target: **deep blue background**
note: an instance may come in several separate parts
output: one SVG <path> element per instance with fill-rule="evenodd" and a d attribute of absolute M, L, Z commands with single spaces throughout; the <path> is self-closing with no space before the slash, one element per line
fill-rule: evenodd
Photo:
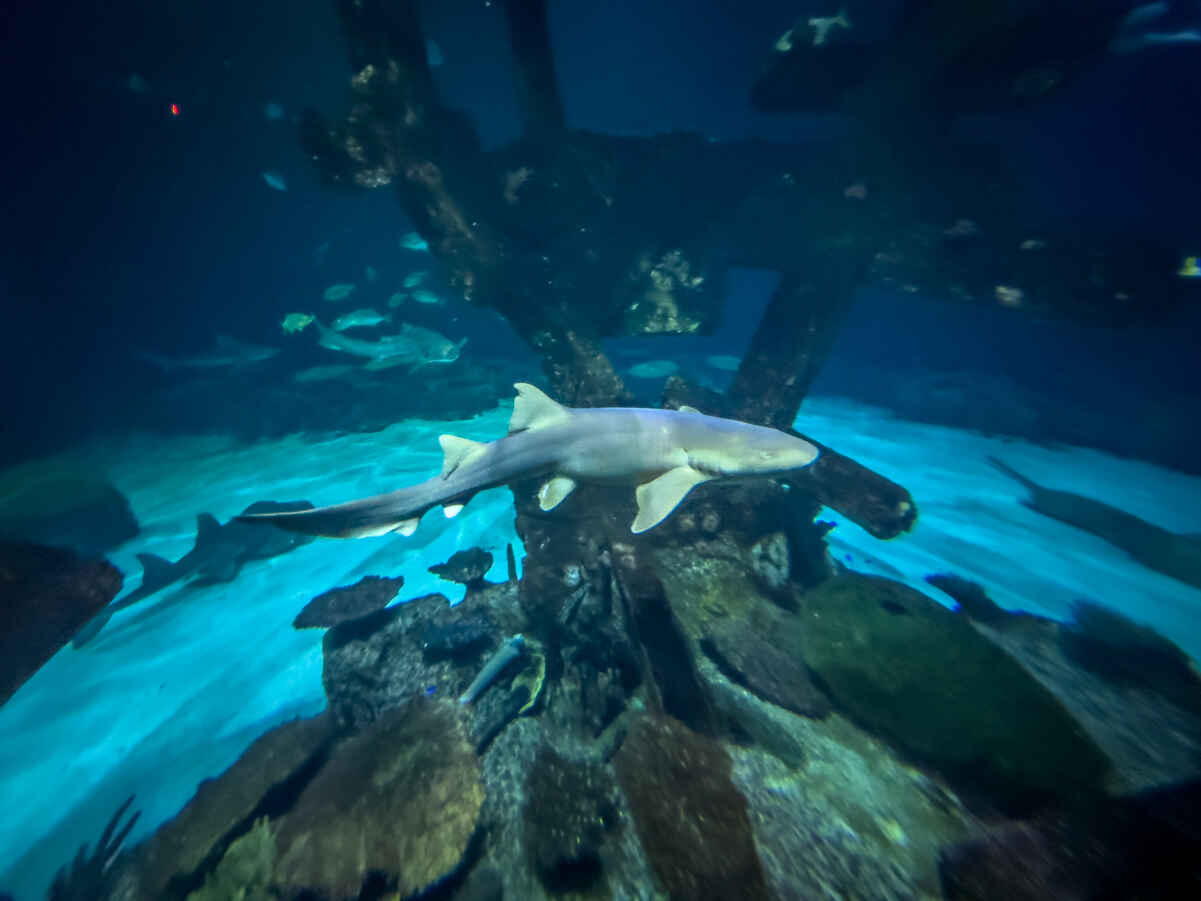
<path fill-rule="evenodd" d="M 5 438 L 0 459 L 52 448 L 120 415 L 157 375 L 131 354 L 136 347 L 167 353 L 204 350 L 217 331 L 280 345 L 278 322 L 285 311 L 310 309 L 324 284 L 358 277 L 368 263 L 386 273 L 402 264 L 395 241 L 408 228 L 389 192 L 342 193 L 321 189 L 307 167 L 289 120 L 266 121 L 262 105 L 278 101 L 292 117 L 305 105 L 340 113 L 348 71 L 332 1 L 186 2 L 69 2 L 6 12 L 3 277 Z M 1198 153 L 1201 143 L 1201 50 L 1188 46 L 1110 58 L 1030 115 L 969 123 L 1003 141 L 1025 179 L 1020 202 L 1055 211 L 1068 223 L 1101 222 L 1117 231 L 1179 236 L 1182 252 L 1200 252 Z M 572 126 L 625 133 L 690 129 L 721 138 L 815 139 L 837 127 L 826 118 L 768 117 L 749 109 L 749 87 L 775 38 L 799 13 L 795 2 L 729 3 L 722 0 L 619 1 L 602 3 L 552 2 L 553 33 L 562 87 Z M 1119 384 L 1128 393 L 1196 394 L 1195 335 L 1201 334 L 1201 302 L 1164 327 L 1116 332 L 1033 321 L 1018 316 L 872 295 L 844 334 L 832 372 L 853 372 L 855 360 L 908 366 L 917 355 L 932 368 L 990 368 L 1071 394 Z M 427 3 L 428 30 L 446 59 L 436 73 L 450 103 L 470 110 L 490 146 L 514 137 L 517 122 L 501 11 L 479 0 Z M 259 175 L 270 168 L 286 175 L 289 192 L 272 191 Z M 325 263 L 315 269 L 312 254 L 323 241 L 331 244 Z M 127 81 L 136 72 L 151 90 L 135 94 Z"/>

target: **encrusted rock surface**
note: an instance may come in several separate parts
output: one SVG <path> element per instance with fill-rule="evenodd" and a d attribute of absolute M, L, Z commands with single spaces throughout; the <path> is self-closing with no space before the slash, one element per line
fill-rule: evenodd
<path fill-rule="evenodd" d="M 311 600 L 293 620 L 294 628 L 327 628 L 355 619 L 384 608 L 394 599 L 404 583 L 403 577 L 391 578 L 376 576 L 366 576 L 356 584 L 332 589 L 321 594 Z"/>

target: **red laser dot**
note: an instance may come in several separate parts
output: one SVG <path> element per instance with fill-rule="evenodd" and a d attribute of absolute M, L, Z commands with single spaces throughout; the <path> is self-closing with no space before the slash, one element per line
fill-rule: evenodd
<path fill-rule="evenodd" d="M 172 103 L 170 106 L 170 112 L 173 117 L 177 117 L 180 113 L 180 109 L 177 103 Z"/>

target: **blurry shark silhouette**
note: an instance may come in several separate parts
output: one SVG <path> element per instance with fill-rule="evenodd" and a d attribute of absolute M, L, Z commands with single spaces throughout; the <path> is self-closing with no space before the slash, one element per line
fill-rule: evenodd
<path fill-rule="evenodd" d="M 100 612 L 74 636 L 72 643 L 75 648 L 82 647 L 95 638 L 115 613 L 128 608 L 172 585 L 186 580 L 189 587 L 199 587 L 232 581 L 247 562 L 275 557 L 289 552 L 311 540 L 306 536 L 253 528 L 235 519 L 222 525 L 211 514 L 203 513 L 197 516 L 197 533 L 193 548 L 183 557 L 173 563 L 153 554 L 139 554 L 138 559 L 144 569 L 141 585 Z M 242 514 L 262 514 L 313 509 L 308 501 L 287 502 L 258 501 L 246 508 Z"/>

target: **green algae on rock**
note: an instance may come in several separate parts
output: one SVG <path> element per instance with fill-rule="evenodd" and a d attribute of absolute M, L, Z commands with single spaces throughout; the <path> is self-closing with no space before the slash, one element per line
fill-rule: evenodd
<path fill-rule="evenodd" d="M 320 896 L 338 899 L 357 897 L 366 876 L 377 873 L 396 883 L 402 898 L 420 892 L 452 873 L 458 866 L 475 831 L 484 796 L 480 765 L 455 705 L 445 701 L 420 699 L 382 715 L 372 726 L 345 741 L 302 792 L 295 805 L 281 821 L 277 835 L 279 851 L 275 880 L 287 895 L 313 890 Z"/>
<path fill-rule="evenodd" d="M 838 704 L 861 723 L 889 738 L 908 753 L 941 769 L 962 784 L 987 792 L 992 803 L 1012 812 L 1026 811 L 1052 799 L 1080 799 L 1101 793 L 1110 768 L 1109 761 L 1059 701 L 1006 653 L 978 632 L 963 618 L 908 587 L 882 578 L 848 574 L 836 577 L 803 595 L 804 658 Z"/>

